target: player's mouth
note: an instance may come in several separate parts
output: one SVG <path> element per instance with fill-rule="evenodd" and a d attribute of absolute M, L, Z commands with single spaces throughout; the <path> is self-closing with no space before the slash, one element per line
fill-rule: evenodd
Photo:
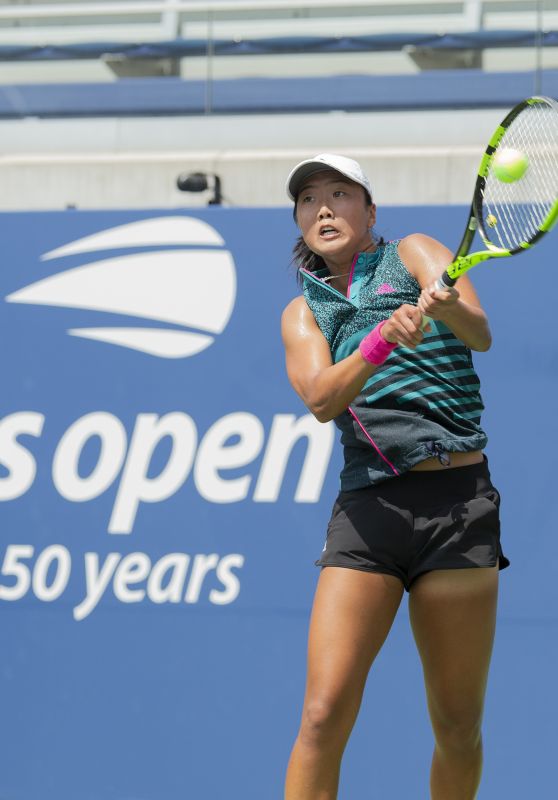
<path fill-rule="evenodd" d="M 330 225 L 326 225 L 321 227 L 319 232 L 320 238 L 327 240 L 331 240 L 340 236 L 339 231 Z"/>

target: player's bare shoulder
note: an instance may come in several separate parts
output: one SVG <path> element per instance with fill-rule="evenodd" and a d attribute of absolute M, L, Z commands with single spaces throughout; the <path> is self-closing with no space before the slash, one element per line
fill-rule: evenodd
<path fill-rule="evenodd" d="M 294 298 L 285 308 L 282 314 L 282 327 L 295 325 L 299 325 L 303 322 L 314 319 L 309 307 L 303 295 L 301 295 Z"/>
<path fill-rule="evenodd" d="M 292 299 L 285 308 L 282 314 L 282 319 L 285 319 L 289 320 L 293 317 L 295 317 L 301 313 L 303 313 L 305 308 L 309 310 L 305 299 L 303 295 L 299 295 Z"/>
<path fill-rule="evenodd" d="M 304 338 L 319 330 L 312 312 L 303 296 L 298 296 L 287 305 L 282 314 L 281 325 L 282 336 L 286 344 L 296 339 Z"/>
<path fill-rule="evenodd" d="M 423 233 L 411 233 L 400 240 L 398 247 L 399 254 L 403 261 L 406 257 L 411 260 L 414 258 L 428 256 L 434 251 L 443 246 L 439 241 Z"/>
<path fill-rule="evenodd" d="M 398 245 L 399 256 L 411 275 L 423 286 L 428 285 L 440 275 L 447 264 L 451 262 L 452 254 L 442 243 L 432 237 L 422 233 L 413 233 L 403 238 Z"/>

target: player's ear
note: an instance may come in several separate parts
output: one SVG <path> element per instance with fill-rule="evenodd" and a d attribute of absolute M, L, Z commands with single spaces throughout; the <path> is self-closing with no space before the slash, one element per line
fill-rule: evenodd
<path fill-rule="evenodd" d="M 374 226 L 376 222 L 376 205 L 373 203 L 368 206 L 369 221 L 368 227 L 370 228 L 374 227 Z"/>

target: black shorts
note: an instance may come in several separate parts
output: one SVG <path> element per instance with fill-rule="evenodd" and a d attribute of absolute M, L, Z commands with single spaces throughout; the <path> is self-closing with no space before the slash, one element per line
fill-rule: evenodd
<path fill-rule="evenodd" d="M 501 549 L 499 514 L 500 496 L 492 484 L 486 459 L 482 463 L 436 471 L 410 472 L 377 485 L 338 494 L 328 527 L 326 543 L 320 559 L 316 563 L 319 567 L 335 566 L 394 575 L 400 578 L 407 590 L 418 576 L 433 570 L 499 566 L 501 570 L 510 564 Z"/>

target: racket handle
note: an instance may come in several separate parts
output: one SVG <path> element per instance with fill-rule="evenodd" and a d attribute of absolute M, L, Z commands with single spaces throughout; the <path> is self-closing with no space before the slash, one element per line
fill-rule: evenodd
<path fill-rule="evenodd" d="M 436 281 L 434 285 L 436 289 L 441 290 L 447 289 L 453 287 L 457 281 L 457 278 L 451 278 L 446 270 Z"/>
<path fill-rule="evenodd" d="M 445 272 L 438 278 L 434 284 L 434 288 L 441 291 L 453 287 L 457 281 L 457 279 L 452 278 L 448 275 L 447 271 L 443 271 Z M 433 321 L 430 317 L 423 315 L 421 325 L 421 330 L 424 330 L 425 327 Z"/>

